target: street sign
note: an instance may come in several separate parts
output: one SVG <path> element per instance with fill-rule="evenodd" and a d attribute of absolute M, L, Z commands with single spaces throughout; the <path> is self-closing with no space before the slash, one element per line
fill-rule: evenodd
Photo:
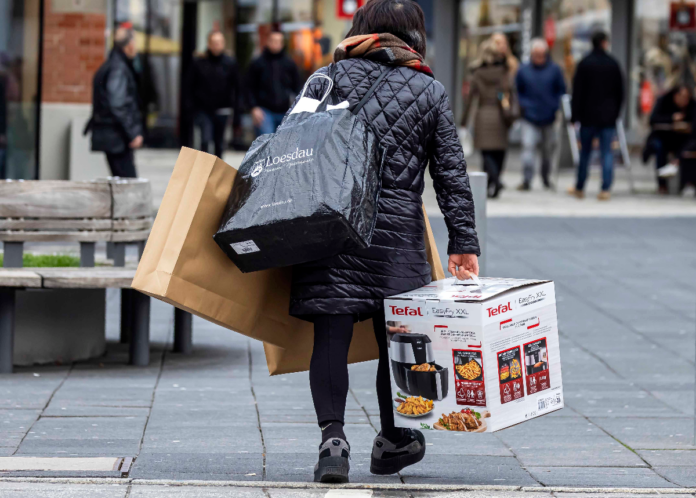
<path fill-rule="evenodd" d="M 336 17 L 340 19 L 351 20 L 357 9 L 363 6 L 366 0 L 337 0 L 336 7 Z"/>
<path fill-rule="evenodd" d="M 696 30 L 696 3 L 683 1 L 671 2 L 670 7 L 670 19 L 669 24 L 670 30 L 689 31 Z"/>

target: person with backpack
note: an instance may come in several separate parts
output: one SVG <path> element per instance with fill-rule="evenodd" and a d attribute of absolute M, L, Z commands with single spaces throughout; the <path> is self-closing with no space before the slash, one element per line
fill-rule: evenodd
<path fill-rule="evenodd" d="M 474 206 L 461 145 L 446 92 L 425 63 L 426 36 L 423 10 L 412 0 L 371 0 L 355 12 L 351 30 L 335 51 L 333 65 L 319 69 L 318 74 L 333 75 L 331 94 L 337 103 L 347 101 L 349 108 L 357 108 L 375 83 L 381 78 L 356 116 L 374 131 L 384 155 L 377 219 L 370 246 L 293 267 L 290 314 L 314 323 L 314 343 L 310 366 L 309 379 L 321 437 L 314 477 L 316 482 L 348 482 L 350 448 L 344 431 L 345 413 L 349 381 L 347 359 L 355 322 L 372 318 L 379 351 L 376 386 L 382 429 L 373 441 L 370 472 L 381 475 L 393 474 L 423 459 L 427 447 L 421 431 L 396 427 L 392 399 L 384 304 L 385 297 L 422 287 L 432 281 L 424 241 L 425 224 L 422 207 L 425 171 L 428 167 L 449 234 L 449 271 L 463 280 L 478 272 L 479 244 L 475 228 Z M 326 77 L 316 77 L 307 86 L 305 96 L 320 101 L 331 85 Z"/>
<path fill-rule="evenodd" d="M 93 80 L 93 112 L 84 133 L 91 131 L 91 150 L 105 152 L 112 175 L 125 178 L 137 176 L 134 158 L 134 151 L 143 145 L 143 127 L 138 88 L 138 80 L 133 61 L 137 54 L 137 48 L 132 28 L 125 23 L 116 30 L 114 38 L 114 47 L 107 60 L 97 71 Z"/>

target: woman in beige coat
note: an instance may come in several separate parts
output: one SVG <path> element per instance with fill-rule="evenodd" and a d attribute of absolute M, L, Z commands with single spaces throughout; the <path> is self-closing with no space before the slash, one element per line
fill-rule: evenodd
<path fill-rule="evenodd" d="M 472 107 L 477 107 L 474 119 L 474 147 L 481 151 L 484 169 L 488 174 L 488 195 L 493 198 L 497 196 L 501 188 L 500 177 L 503 167 L 506 150 L 508 146 L 508 130 L 514 119 L 514 95 L 508 67 L 505 55 L 499 52 L 493 40 L 487 39 L 481 46 L 481 54 L 478 60 L 472 65 L 473 75 L 469 97 L 466 102 L 461 126 L 466 127 Z"/>

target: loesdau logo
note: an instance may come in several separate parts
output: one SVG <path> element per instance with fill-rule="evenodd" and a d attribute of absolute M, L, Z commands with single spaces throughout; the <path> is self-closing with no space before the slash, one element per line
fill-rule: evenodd
<path fill-rule="evenodd" d="M 298 159 L 302 159 L 308 157 L 313 156 L 313 148 L 300 150 L 298 147 L 293 153 L 272 157 L 270 156 L 264 159 L 254 162 L 251 173 L 252 178 L 258 176 L 264 169 L 274 165 L 293 161 Z"/>
<path fill-rule="evenodd" d="M 411 308 L 407 306 L 402 308 L 395 306 L 390 306 L 392 315 L 409 316 L 425 316 L 421 312 L 421 307 L 415 308 Z"/>
<path fill-rule="evenodd" d="M 493 308 L 487 308 L 488 314 L 489 318 L 490 317 L 506 313 L 506 312 L 511 311 L 511 306 L 509 301 L 507 304 L 500 303 L 497 307 Z"/>

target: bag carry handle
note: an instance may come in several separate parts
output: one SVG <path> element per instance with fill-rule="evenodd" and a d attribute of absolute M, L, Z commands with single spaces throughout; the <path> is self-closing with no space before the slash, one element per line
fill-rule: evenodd
<path fill-rule="evenodd" d="M 325 74 L 315 73 L 310 76 L 306 82 L 300 95 L 300 99 L 303 98 L 310 83 L 314 79 L 321 78 L 329 80 L 329 86 L 326 92 L 320 101 L 320 104 L 324 102 L 324 101 L 329 95 L 333 87 L 333 79 Z"/>
<path fill-rule="evenodd" d="M 382 71 L 380 75 L 377 79 L 369 89 L 365 95 L 352 111 L 351 111 L 353 115 L 357 115 L 359 112 L 365 105 L 375 92 L 379 84 L 391 71 L 390 67 L 389 69 Z"/>
<path fill-rule="evenodd" d="M 472 281 L 473 281 L 475 286 L 480 287 L 482 288 L 483 286 L 478 276 L 470 271 L 470 276 Z M 459 280 L 456 276 L 455 278 L 455 285 L 470 285 L 472 284 L 467 284 L 468 280 Z"/>

